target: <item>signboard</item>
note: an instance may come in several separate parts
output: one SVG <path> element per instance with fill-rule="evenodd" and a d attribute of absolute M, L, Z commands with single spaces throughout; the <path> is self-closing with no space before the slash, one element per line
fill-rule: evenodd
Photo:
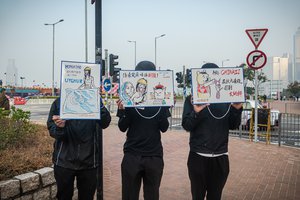
<path fill-rule="evenodd" d="M 255 49 L 257 49 L 264 38 L 266 34 L 268 31 L 268 29 L 247 29 L 246 32 L 251 41 L 255 47 Z"/>
<path fill-rule="evenodd" d="M 239 67 L 232 68 L 216 68 L 200 69 L 202 68 L 195 69 L 191 69 L 192 73 L 192 86 L 193 104 L 214 103 L 239 102 L 244 102 L 245 98 L 243 80 L 243 69 Z"/>
<path fill-rule="evenodd" d="M 109 92 L 110 91 L 112 86 L 111 82 L 109 78 L 107 78 L 103 80 L 103 87 L 106 92 Z"/>
<path fill-rule="evenodd" d="M 246 60 L 249 67 L 256 70 L 261 68 L 265 65 L 267 61 L 267 57 L 266 57 L 265 53 L 259 50 L 255 50 L 251 52 L 248 55 Z"/>
<path fill-rule="evenodd" d="M 61 96 L 60 117 L 63 119 L 100 119 L 100 95 L 99 93 L 101 72 L 100 68 L 100 64 L 86 63 L 67 61 L 61 61 Z"/>
<path fill-rule="evenodd" d="M 141 107 L 174 106 L 174 96 L 173 75 L 173 71 L 167 71 L 161 70 L 159 71 L 120 71 L 120 80 L 119 91 L 120 99 L 122 100 L 125 107 Z"/>

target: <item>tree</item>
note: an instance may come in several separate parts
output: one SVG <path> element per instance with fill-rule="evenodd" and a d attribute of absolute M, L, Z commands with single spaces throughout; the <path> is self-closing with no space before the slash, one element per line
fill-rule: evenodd
<path fill-rule="evenodd" d="M 244 78 L 244 84 L 246 91 L 247 94 L 253 95 L 254 93 L 254 87 L 251 87 L 247 86 L 248 81 L 253 82 L 251 83 L 255 86 L 256 85 L 255 80 L 255 70 L 251 68 L 244 63 L 243 63 L 238 67 L 242 67 L 243 68 Z M 257 87 L 259 87 L 259 85 L 267 81 L 268 80 L 266 75 L 261 71 L 263 70 L 256 70 L 257 73 L 258 83 Z"/>
<path fill-rule="evenodd" d="M 289 92 L 294 96 L 299 96 L 300 92 L 300 83 L 296 81 L 294 82 L 289 84 L 287 88 L 288 92 Z"/>

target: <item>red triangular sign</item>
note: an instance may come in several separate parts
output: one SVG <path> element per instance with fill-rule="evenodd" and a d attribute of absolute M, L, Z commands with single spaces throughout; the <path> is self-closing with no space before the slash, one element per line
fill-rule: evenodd
<path fill-rule="evenodd" d="M 265 36 L 268 31 L 268 29 L 247 29 L 246 32 L 251 41 L 255 47 L 257 49 Z"/>

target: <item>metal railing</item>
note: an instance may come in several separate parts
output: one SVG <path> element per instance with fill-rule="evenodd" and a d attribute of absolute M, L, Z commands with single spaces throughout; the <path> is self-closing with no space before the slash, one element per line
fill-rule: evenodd
<path fill-rule="evenodd" d="M 285 145 L 297 147 L 300 147 L 300 114 L 280 113 L 278 117 L 278 122 L 276 125 L 272 124 L 270 131 L 271 136 L 270 141 L 271 144 Z M 179 130 L 183 129 L 181 125 L 183 109 L 183 104 L 178 103 L 174 107 L 170 108 L 171 115 L 170 120 L 170 129 L 179 129 Z M 241 125 L 237 130 L 230 130 L 230 137 L 237 137 L 247 139 L 249 139 L 249 126 L 245 125 Z M 258 132 L 258 141 L 266 141 L 266 137 L 262 133 L 266 132 L 267 127 L 258 127 L 257 134 Z M 110 106 L 110 110 L 112 113 L 116 113 L 117 107 L 114 100 Z M 271 118 L 275 118 L 275 116 L 271 116 Z"/>
<path fill-rule="evenodd" d="M 271 136 L 270 141 L 272 144 L 285 145 L 297 147 L 300 147 L 300 114 L 280 113 L 279 116 L 271 116 L 271 118 L 278 118 L 278 123 L 272 125 L 270 131 Z M 172 117 L 170 120 L 170 129 L 182 129 L 181 123 L 182 119 L 183 105 L 175 105 L 175 107 L 171 108 Z M 245 125 L 241 125 L 237 130 L 230 130 L 230 136 L 235 137 L 243 138 L 245 139 L 249 139 L 249 126 Z M 266 141 L 266 138 L 263 133 L 267 131 L 267 127 L 258 127 L 257 133 L 259 134 L 258 139 L 260 141 Z M 271 115 L 275 115 L 272 112 Z M 247 112 L 249 111 L 244 111 Z"/>

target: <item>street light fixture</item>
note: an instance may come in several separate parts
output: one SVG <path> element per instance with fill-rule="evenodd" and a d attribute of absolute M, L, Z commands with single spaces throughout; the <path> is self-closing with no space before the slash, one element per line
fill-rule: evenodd
<path fill-rule="evenodd" d="M 224 62 L 231 60 L 229 59 L 224 59 L 226 60 L 222 60 L 222 68 L 224 64 Z"/>
<path fill-rule="evenodd" d="M 52 96 L 54 96 L 54 59 L 55 43 L 55 25 L 59 23 L 65 21 L 62 19 L 56 22 L 51 24 L 47 23 L 43 24 L 47 26 L 50 25 L 53 27 L 53 46 L 52 61 Z"/>
<path fill-rule="evenodd" d="M 167 34 L 162 34 L 162 35 L 155 37 L 155 66 L 157 66 L 156 63 L 157 65 L 156 60 L 156 56 L 157 52 L 156 54 L 157 50 L 157 39 L 165 36 Z M 160 71 L 160 66 L 159 69 Z"/>
<path fill-rule="evenodd" d="M 23 85 L 23 79 L 24 81 L 25 77 L 20 77 L 21 81 L 21 91 L 22 89 L 21 95 L 23 98 L 23 88 L 24 90 Z"/>
<path fill-rule="evenodd" d="M 128 42 L 133 43 L 134 43 L 134 47 L 135 53 L 134 52 L 135 56 L 135 61 L 134 66 L 136 66 L 136 41 L 128 40 Z"/>

